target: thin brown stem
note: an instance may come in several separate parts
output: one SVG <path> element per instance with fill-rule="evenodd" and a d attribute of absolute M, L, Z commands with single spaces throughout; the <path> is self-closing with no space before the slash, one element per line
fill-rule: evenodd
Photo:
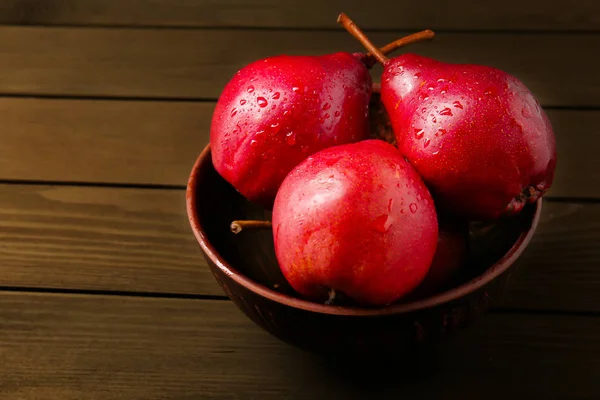
<path fill-rule="evenodd" d="M 379 50 L 384 54 L 389 54 L 397 49 L 405 46 L 411 44 L 427 40 L 431 40 L 435 37 L 435 33 L 431 30 L 427 29 L 401 38 L 386 45 Z M 370 52 L 366 56 L 372 56 Z"/>
<path fill-rule="evenodd" d="M 366 36 L 354 22 L 344 13 L 340 13 L 338 17 L 337 22 L 341 24 L 344 28 L 364 46 L 369 52 L 374 57 L 382 64 L 386 64 L 389 60 Z"/>
<path fill-rule="evenodd" d="M 386 55 L 402 47 L 427 40 L 431 40 L 435 37 L 435 33 L 432 31 L 427 29 L 401 38 L 388 44 L 383 47 L 379 49 L 382 54 Z M 373 54 L 369 52 L 366 55 L 363 61 L 368 68 L 371 68 L 377 61 Z"/>
<path fill-rule="evenodd" d="M 271 229 L 272 225 L 271 221 L 255 220 L 236 220 L 231 223 L 230 228 L 231 232 L 235 234 L 240 233 L 244 229 Z"/>

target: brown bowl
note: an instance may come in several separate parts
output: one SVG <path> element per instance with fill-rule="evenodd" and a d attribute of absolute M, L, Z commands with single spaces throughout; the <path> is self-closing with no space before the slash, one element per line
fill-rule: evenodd
<path fill-rule="evenodd" d="M 514 264 L 528 245 L 538 223 L 542 204 L 541 200 L 527 206 L 518 216 L 502 220 L 490 225 L 473 225 L 471 229 L 469 257 L 460 280 L 450 289 L 427 298 L 390 305 L 382 308 L 361 308 L 319 304 L 303 299 L 292 290 L 279 270 L 274 251 L 271 230 L 246 230 L 236 235 L 229 230 L 232 220 L 249 219 L 270 219 L 270 213 L 246 200 L 214 170 L 209 145 L 202 152 L 194 165 L 187 187 L 187 210 L 192 230 L 200 245 L 213 275 L 228 297 L 254 322 L 281 340 L 309 351 L 322 352 L 368 353 L 405 351 L 418 345 L 435 343 L 472 323 L 475 319 L 487 310 L 500 293 L 515 270 Z"/>

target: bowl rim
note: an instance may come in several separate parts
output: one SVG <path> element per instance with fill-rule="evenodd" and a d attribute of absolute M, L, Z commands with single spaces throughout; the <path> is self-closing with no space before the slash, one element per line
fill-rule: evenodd
<path fill-rule="evenodd" d="M 404 303 L 393 304 L 376 308 L 366 308 L 320 304 L 307 300 L 278 292 L 249 278 L 226 262 L 216 250 L 210 241 L 198 217 L 196 197 L 199 173 L 208 161 L 213 168 L 211 151 L 209 142 L 196 159 L 189 176 L 186 191 L 186 209 L 189 222 L 195 237 L 204 252 L 216 266 L 231 279 L 251 292 L 275 302 L 298 309 L 317 313 L 344 316 L 377 316 L 409 313 L 446 304 L 472 293 L 484 286 L 509 269 L 525 250 L 536 230 L 539 221 L 542 208 L 542 198 L 538 198 L 535 203 L 535 210 L 530 228 L 521 233 L 515 242 L 502 258 L 497 261 L 482 274 L 458 286 L 432 296 Z"/>

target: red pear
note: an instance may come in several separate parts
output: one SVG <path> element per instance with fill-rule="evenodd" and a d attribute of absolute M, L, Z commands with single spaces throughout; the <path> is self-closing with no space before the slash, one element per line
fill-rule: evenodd
<path fill-rule="evenodd" d="M 421 175 L 435 197 L 438 205 L 456 214 L 475 219 L 492 219 L 520 212 L 526 203 L 533 202 L 545 194 L 552 185 L 556 164 L 556 148 L 554 134 L 549 120 L 530 90 L 514 76 L 493 67 L 471 64 L 452 64 L 413 54 L 406 54 L 390 59 L 381 55 L 347 17 L 341 15 L 340 20 L 384 65 L 381 86 L 381 99 L 389 115 L 399 149 Z"/>
<path fill-rule="evenodd" d="M 356 143 L 332 147 L 313 154 L 293 169 L 283 182 L 275 199 L 272 216 L 275 251 L 279 265 L 286 279 L 297 292 L 313 300 L 325 300 L 329 294 L 342 293 L 359 304 L 369 306 L 382 306 L 396 301 L 416 288 L 427 274 L 435 252 L 438 236 L 437 215 L 431 195 L 418 174 L 404 159 L 394 146 L 381 140 L 372 139 Z"/>
<path fill-rule="evenodd" d="M 279 186 L 289 171 L 309 155 L 327 147 L 359 141 L 368 138 L 368 107 L 371 91 L 371 77 L 365 65 L 354 55 L 341 52 L 322 56 L 275 56 L 254 62 L 241 69 L 227 84 L 220 96 L 213 114 L 210 137 L 213 164 L 220 175 L 249 200 L 270 208 Z"/>

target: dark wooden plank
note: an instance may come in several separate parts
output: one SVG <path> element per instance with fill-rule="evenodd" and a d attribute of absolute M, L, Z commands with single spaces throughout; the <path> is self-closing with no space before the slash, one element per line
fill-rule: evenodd
<path fill-rule="evenodd" d="M 217 98 L 225 84 L 238 69 L 249 62 L 268 56 L 284 53 L 293 54 L 321 54 L 339 51 L 359 51 L 362 47 L 342 29 L 333 31 L 213 30 L 155 30 L 12 27 L 3 26 L 0 30 L 0 93 L 40 95 L 118 96 L 180 98 Z M 600 106 L 600 98 L 596 95 L 600 89 L 600 58 L 595 56 L 600 45 L 600 34 L 581 35 L 541 34 L 522 35 L 509 34 L 446 33 L 438 35 L 434 42 L 412 47 L 414 51 L 449 62 L 470 62 L 490 65 L 506 70 L 523 80 L 545 106 Z M 376 44 L 384 44 L 404 34 L 400 32 L 381 32 L 370 35 Z M 380 68 L 373 72 L 378 77 Z"/>
<path fill-rule="evenodd" d="M 107 290 L 187 293 L 202 294 L 222 294 L 208 269 L 189 227 L 185 211 L 185 195 L 184 191 L 64 187 L 46 187 L 8 185 L 0 187 L 0 286 L 71 288 Z"/>
<path fill-rule="evenodd" d="M 212 1 L 208 0 L 129 0 L 125 2 L 114 0 L 46 0 L 42 2 L 33 0 L 4 0 L 0 5 L 0 22 L 15 24 L 114 25 L 121 26 L 230 27 L 309 28 L 334 28 L 337 15 L 341 10 L 356 18 L 364 28 L 381 29 L 421 29 L 425 27 L 443 29 L 510 30 L 568 30 L 575 31 L 598 30 L 600 26 L 600 11 L 595 0 L 582 0 L 575 2 L 564 0 L 553 2 L 541 0 L 508 0 L 501 3 L 486 3 L 474 0 L 439 1 L 429 2 L 426 6 L 418 2 L 399 2 L 392 0 L 379 0 L 366 3 L 332 0 L 325 2 L 314 0 L 291 0 L 286 1 L 260 0 L 245 1 L 227 0 Z"/>
<path fill-rule="evenodd" d="M 192 165 L 200 151 L 209 142 L 209 129 L 214 103 L 57 100 L 0 98 L 0 113 L 3 117 L 3 128 L 0 134 L 0 179 L 127 183 L 142 184 L 185 185 Z M 556 131 L 559 159 L 556 180 L 550 196 L 587 198 L 600 198 L 600 158 L 596 156 L 600 148 L 600 136 L 596 134 L 600 111 L 549 110 L 548 114 Z"/>
<path fill-rule="evenodd" d="M 0 293 L 0 375 L 0 392 L 4 399 L 30 398 L 57 399 L 182 399 L 215 398 L 268 399 L 342 398 L 347 399 L 371 398 L 464 399 L 467 392 L 470 398 L 501 399 L 515 397 L 553 399 L 594 399 L 600 389 L 600 318 L 589 317 L 491 314 L 461 335 L 436 357 L 408 365 L 398 362 L 386 369 L 380 365 L 341 365 L 298 350 L 280 342 L 258 328 L 229 302 L 162 299 L 140 299 L 115 297 Z"/>
<path fill-rule="evenodd" d="M 209 129 L 214 103 L 101 101 L 52 100 L 0 98 L 0 112 L 3 116 L 3 127 L 0 137 L 3 144 L 0 148 L 0 179 L 14 179 L 178 185 L 185 185 L 195 159 L 209 141 Z"/>
<path fill-rule="evenodd" d="M 519 262 L 521 268 L 504 299 L 504 306 L 519 308 L 562 310 L 600 311 L 600 297 L 597 295 L 600 289 L 600 273 L 598 267 L 600 263 L 600 204 L 552 203 L 546 203 L 536 233 L 529 247 Z"/>
<path fill-rule="evenodd" d="M 54 288 L 213 295 L 224 295 L 215 282 L 206 265 L 189 227 L 185 213 L 183 191 L 166 190 L 0 185 L 0 286 Z M 538 230 L 530 246 L 522 257 L 520 273 L 511 283 L 510 290 L 505 294 L 503 306 L 528 309 L 600 312 L 600 271 L 597 267 L 600 259 L 600 204 L 553 203 L 546 202 Z"/>

